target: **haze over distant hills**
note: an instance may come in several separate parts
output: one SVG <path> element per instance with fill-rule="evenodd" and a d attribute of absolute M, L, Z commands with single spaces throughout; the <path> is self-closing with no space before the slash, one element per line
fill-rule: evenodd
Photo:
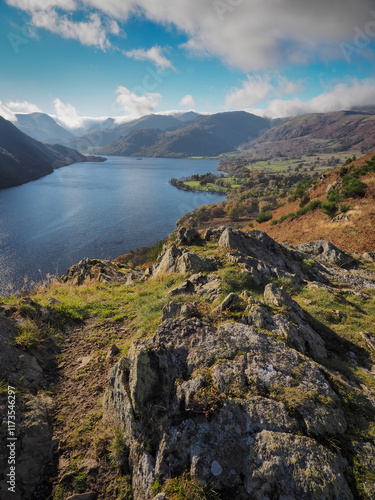
<path fill-rule="evenodd" d="M 34 112 L 35 113 L 23 114 L 16 114 L 17 122 L 13 124 L 20 130 L 31 137 L 39 141 L 47 143 L 63 143 L 74 137 L 74 134 L 70 132 L 61 126 L 50 116 L 44 113 Z"/>
<path fill-rule="evenodd" d="M 150 114 L 128 122 L 106 129 L 100 128 L 80 137 L 75 137 L 69 141 L 69 146 L 77 149 L 80 151 L 85 151 L 97 147 L 101 148 L 127 134 L 134 130 L 140 129 L 153 128 L 161 130 L 165 130 L 174 127 L 182 126 L 183 121 L 178 119 L 171 115 L 160 115 Z"/>
<path fill-rule="evenodd" d="M 94 119 L 85 125 L 85 129 L 93 129 L 86 134 L 78 136 L 60 126 L 53 118 L 43 113 L 17 114 L 18 120 L 15 124 L 19 129 L 36 139 L 46 143 L 59 143 L 76 149 L 83 153 L 95 153 L 107 155 L 170 157 L 213 156 L 234 151 L 248 151 L 257 158 L 268 158 L 278 156 L 293 157 L 306 154 L 335 153 L 353 149 L 365 153 L 375 147 L 375 106 L 366 106 L 330 113 L 315 113 L 289 118 L 273 120 L 260 117 L 244 111 L 228 112 L 206 115 L 201 115 L 193 111 L 161 114 L 150 114 L 118 125 L 115 118 L 108 118 L 104 120 Z"/>
<path fill-rule="evenodd" d="M 51 145 L 47 146 L 23 133 L 10 122 L 0 116 L 0 188 L 5 188 L 19 185 L 52 173 L 54 169 L 77 162 L 88 161 L 94 160 L 85 156 L 70 148 L 60 145 Z"/>

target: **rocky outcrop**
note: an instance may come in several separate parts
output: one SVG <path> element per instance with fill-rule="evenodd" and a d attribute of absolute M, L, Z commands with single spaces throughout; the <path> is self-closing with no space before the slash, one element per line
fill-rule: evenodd
<path fill-rule="evenodd" d="M 327 358 L 327 353 L 324 342 L 318 333 L 315 332 L 308 323 L 302 309 L 289 295 L 285 290 L 277 288 L 274 284 L 269 284 L 265 287 L 264 294 L 265 303 L 278 308 L 282 308 L 282 313 L 275 314 L 272 318 L 275 328 L 270 327 L 269 329 L 280 335 L 297 348 L 300 352 L 310 354 L 317 358 Z M 269 320 L 271 326 L 272 324 Z"/>
<path fill-rule="evenodd" d="M 142 272 L 133 270 L 126 266 L 122 266 L 113 262 L 104 260 L 84 258 L 79 263 L 74 265 L 68 269 L 67 274 L 60 277 L 60 281 L 74 285 L 81 285 L 88 282 L 95 282 L 104 283 L 117 282 L 131 284 L 135 281 L 134 280 L 143 276 Z"/>
<path fill-rule="evenodd" d="M 177 231 L 176 240 L 176 245 L 181 246 L 185 246 L 198 245 L 202 243 L 202 240 L 198 232 L 193 228 L 182 227 L 182 228 Z"/>
<path fill-rule="evenodd" d="M 46 388 L 49 382 L 45 373 L 52 361 L 54 354 L 52 347 L 46 346 L 44 353 L 36 352 L 26 352 L 17 347 L 15 341 L 17 334 L 14 322 L 4 317 L 0 317 L 0 379 L 2 383 L 0 399 L 0 497 L 21 500 L 32 498 L 35 491 L 43 476 L 47 465 L 52 462 L 53 454 L 52 431 L 51 419 L 53 408 L 53 400 L 39 391 Z M 16 438 L 14 452 L 16 459 L 16 484 L 15 493 L 8 492 L 7 475 L 11 469 L 8 460 L 10 453 L 9 442 L 8 418 L 9 402 L 7 396 L 8 385 L 17 389 L 14 408 L 16 421 L 15 426 Z M 21 325 L 23 321 L 20 316 L 18 320 Z"/>
<path fill-rule="evenodd" d="M 220 264 L 219 258 L 204 258 L 183 248 L 178 248 L 174 245 L 168 248 L 165 244 L 162 252 L 158 257 L 154 264 L 148 269 L 147 275 L 155 277 L 168 273 L 179 273 L 184 274 L 190 272 L 192 273 L 211 272 L 216 270 Z"/>
<path fill-rule="evenodd" d="M 365 252 L 362 256 L 362 257 L 365 261 L 370 262 L 370 263 L 375 262 L 375 252 Z"/>
<path fill-rule="evenodd" d="M 285 344 L 256 328 L 236 323 L 227 323 L 216 329 L 196 319 L 167 320 L 162 323 L 153 339 L 134 341 L 127 358 L 120 360 L 110 372 L 109 384 L 104 403 L 106 418 L 115 425 L 121 425 L 125 432 L 129 449 L 129 462 L 133 475 L 133 493 L 136 500 L 152 498 L 150 488 L 157 478 L 161 483 L 168 478 L 180 475 L 187 469 L 193 479 L 206 483 L 236 499 L 290 498 L 311 500 L 316 498 L 349 499 L 354 498 L 345 478 L 347 464 L 340 454 L 321 445 L 321 438 L 332 438 L 345 432 L 347 424 L 337 395 L 328 382 L 321 367 Z M 284 394 L 282 401 L 275 401 L 275 394 Z M 288 404 L 292 394 L 293 406 Z"/>
<path fill-rule="evenodd" d="M 180 285 L 172 289 L 168 294 L 172 296 L 187 294 L 193 295 L 204 296 L 208 297 L 212 301 L 216 299 L 221 293 L 221 281 L 219 277 L 213 274 L 207 275 L 202 273 L 198 273 L 191 276 L 185 281 Z"/>
<path fill-rule="evenodd" d="M 254 230 L 248 234 L 238 230 L 230 228 L 220 228 L 216 231 L 221 233 L 218 243 L 219 247 L 227 249 L 228 253 L 227 257 L 229 261 L 240 264 L 246 272 L 250 273 L 256 285 L 265 284 L 272 278 L 286 279 L 291 282 L 294 286 L 298 286 L 301 280 L 313 280 L 325 282 L 326 280 L 323 273 L 325 269 L 317 263 L 313 268 L 309 268 L 303 261 L 309 256 L 291 246 L 279 244 L 264 232 Z"/>
<path fill-rule="evenodd" d="M 296 246 L 296 249 L 300 251 L 313 256 L 320 261 L 324 263 L 332 264 L 338 266 L 344 266 L 353 263 L 354 260 L 352 256 L 346 252 L 342 251 L 330 242 L 323 240 L 311 242 L 301 244 Z"/>

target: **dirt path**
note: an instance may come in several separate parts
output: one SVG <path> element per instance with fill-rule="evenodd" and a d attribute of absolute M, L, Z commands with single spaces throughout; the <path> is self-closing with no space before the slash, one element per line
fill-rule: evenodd
<path fill-rule="evenodd" d="M 110 443 L 113 437 L 113 429 L 106 428 L 102 420 L 104 394 L 109 370 L 121 356 L 120 351 L 114 354 L 109 351 L 114 344 L 121 345 L 130 335 L 124 325 L 114 327 L 112 324 L 98 326 L 94 320 L 88 320 L 82 325 L 68 328 L 64 343 L 58 358 L 58 379 L 52 390 L 55 407 L 53 427 L 54 427 L 53 439 L 57 441 L 56 462 L 56 478 L 53 485 L 55 500 L 65 499 L 71 494 L 92 491 L 98 493 L 97 499 L 115 498 L 117 472 L 109 460 Z"/>

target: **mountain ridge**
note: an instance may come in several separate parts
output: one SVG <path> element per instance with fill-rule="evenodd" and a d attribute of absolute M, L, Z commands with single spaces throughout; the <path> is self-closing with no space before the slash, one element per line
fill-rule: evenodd
<path fill-rule="evenodd" d="M 59 145 L 46 145 L 32 138 L 25 134 L 9 121 L 0 116 L 0 189 L 11 187 L 26 183 L 52 173 L 54 169 L 74 163 L 78 161 L 105 161 L 101 159 L 88 158 L 80 153 L 70 148 Z"/>
<path fill-rule="evenodd" d="M 375 113 L 351 110 L 331 113 L 316 113 L 303 115 L 289 119 L 266 132 L 258 139 L 243 146 L 241 151 L 250 155 L 267 159 L 277 155 L 287 157 L 324 153 L 334 153 L 354 150 L 366 153 L 375 148 Z"/>
<path fill-rule="evenodd" d="M 27 135 L 43 143 L 51 143 L 64 142 L 68 141 L 74 137 L 74 134 L 61 126 L 51 117 L 47 114 L 43 113 L 35 112 L 34 113 L 24 114 L 16 114 L 17 121 L 13 123 L 17 128 Z"/>
<path fill-rule="evenodd" d="M 111 155 L 121 154 L 126 156 L 131 155 L 141 156 L 172 157 L 201 156 L 215 156 L 222 153 L 231 151 L 241 144 L 247 141 L 252 137 L 256 137 L 264 130 L 270 128 L 270 120 L 242 111 L 219 113 L 206 116 L 199 116 L 188 122 L 170 127 L 162 133 L 154 134 L 152 142 L 142 143 L 142 127 L 137 136 L 138 150 L 134 152 L 133 141 L 128 149 L 128 142 L 129 136 L 120 137 L 114 142 L 96 151 L 100 154 Z M 149 133 L 144 136 L 150 138 Z"/>

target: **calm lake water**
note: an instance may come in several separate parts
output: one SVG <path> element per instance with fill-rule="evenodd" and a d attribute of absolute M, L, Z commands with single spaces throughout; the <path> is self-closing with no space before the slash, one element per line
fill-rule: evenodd
<path fill-rule="evenodd" d="M 218 160 L 202 160 L 145 158 L 141 161 L 125 157 L 109 157 L 105 163 L 79 163 L 56 170 L 51 175 L 18 187 L 0 190 L 0 295 L 6 294 L 10 285 L 18 289 L 23 286 L 25 275 L 30 280 L 39 281 L 48 274 L 64 274 L 69 267 L 84 257 L 110 259 L 136 248 L 153 244 L 176 228 L 176 221 L 185 213 L 202 205 L 221 201 L 225 196 L 218 194 L 181 191 L 167 183 L 170 178 L 216 171 Z"/>

